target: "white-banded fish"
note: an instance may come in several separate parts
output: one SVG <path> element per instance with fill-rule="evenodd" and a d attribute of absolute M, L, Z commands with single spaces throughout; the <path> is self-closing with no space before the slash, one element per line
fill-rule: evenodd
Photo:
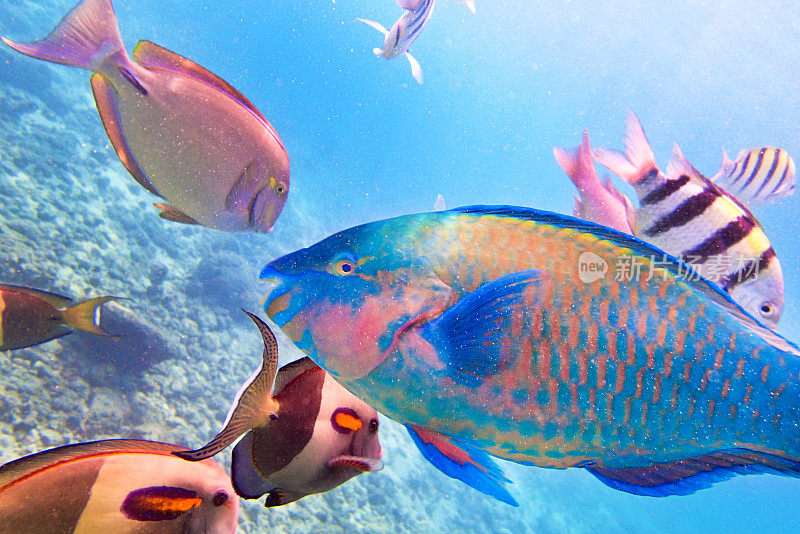
<path fill-rule="evenodd" d="M 765 203 L 774 202 L 791 195 L 795 187 L 795 164 L 787 151 L 776 147 L 763 147 L 740 151 L 734 162 L 728 158 L 727 153 L 723 152 L 723 160 L 720 168 L 711 180 L 739 199 L 750 203 Z"/>
<path fill-rule="evenodd" d="M 665 175 L 656 165 L 653 153 L 636 116 L 630 112 L 625 127 L 625 153 L 599 148 L 594 154 L 597 161 L 632 185 L 637 193 L 640 205 L 636 214 L 635 235 L 670 254 L 681 258 L 695 268 L 700 275 L 716 283 L 749 313 L 774 329 L 784 309 L 784 286 L 780 264 L 763 228 L 750 211 L 736 198 L 698 172 L 685 158 L 676 145 Z"/>
<path fill-rule="evenodd" d="M 390 60 L 403 54 L 410 63 L 414 79 L 420 84 L 424 81 L 421 67 L 418 62 L 408 51 L 429 19 L 433 11 L 435 0 L 398 0 L 398 5 L 407 10 L 396 23 L 392 26 L 391 30 L 387 30 L 378 22 L 360 18 L 358 20 L 376 29 L 384 34 L 385 38 L 382 48 L 373 48 L 373 54 Z"/>

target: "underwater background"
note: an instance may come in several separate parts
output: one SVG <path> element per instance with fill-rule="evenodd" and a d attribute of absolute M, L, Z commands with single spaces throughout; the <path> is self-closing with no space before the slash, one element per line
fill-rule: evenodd
<path fill-rule="evenodd" d="M 576 147 L 586 127 L 595 146 L 621 147 L 626 109 L 638 113 L 660 165 L 666 165 L 674 141 L 698 170 L 710 177 L 719 167 L 723 146 L 732 157 L 742 149 L 773 144 L 800 158 L 800 100 L 796 99 L 800 66 L 800 9 L 795 2 L 771 0 L 717 2 L 477 0 L 475 16 L 456 0 L 439 0 L 430 21 L 411 50 L 425 73 L 425 84 L 417 85 L 404 58 L 388 62 L 371 54 L 383 37 L 355 19 L 360 16 L 390 26 L 403 12 L 392 0 L 261 0 L 257 2 L 116 0 L 114 5 L 127 50 L 145 38 L 196 61 L 233 85 L 251 100 L 279 132 L 292 160 L 292 184 L 287 206 L 269 235 L 229 234 L 160 220 L 149 195 L 125 171 L 112 149 L 95 110 L 87 72 L 32 60 L 0 47 L 0 282 L 45 289 L 79 299 L 106 294 L 127 298 L 109 307 L 110 318 L 131 315 L 156 349 L 110 350 L 89 336 L 77 333 L 36 347 L 0 353 L 0 463 L 53 446 L 112 437 L 136 437 L 198 447 L 219 430 L 234 393 L 261 360 L 261 340 L 240 307 L 260 312 L 259 270 L 266 262 L 354 224 L 431 209 L 440 193 L 450 207 L 471 204 L 513 204 L 571 214 L 574 188 L 552 157 L 553 146 Z M 716 532 L 800 532 L 800 481 L 769 475 L 738 477 L 687 497 L 647 498 L 614 491 L 581 470 L 556 471 L 502 463 L 520 508 L 505 506 L 445 476 L 422 459 L 404 430 L 384 418 L 381 433 L 386 469 L 357 478 L 327 494 L 312 496 L 281 508 L 265 509 L 259 501 L 242 501 L 241 532 Z M 786 308 L 778 330 L 792 341 L 800 341 L 799 197 L 755 210 L 780 259 L 786 284 Z M 74 4 L 72 0 L 1 0 L 0 34 L 24 42 L 42 38 Z M 282 364 L 301 355 L 283 337 Z M 623 193 L 633 190 L 616 180 Z"/>

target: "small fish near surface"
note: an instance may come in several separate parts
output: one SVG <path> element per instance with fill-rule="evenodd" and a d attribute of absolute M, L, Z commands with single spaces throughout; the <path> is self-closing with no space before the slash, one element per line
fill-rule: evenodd
<path fill-rule="evenodd" d="M 253 314 L 248 314 L 260 330 L 265 346 L 262 365 L 242 387 L 234 402 L 222 431 L 206 445 L 195 451 L 175 452 L 176 456 L 193 461 L 209 458 L 225 448 L 246 432 L 244 438 L 234 447 L 232 459 L 232 480 L 237 493 L 245 499 L 257 499 L 266 494 L 265 507 L 281 506 L 312 494 L 326 492 L 364 472 L 374 472 L 382 468 L 380 443 L 378 437 L 379 420 L 377 412 L 337 383 L 330 375 L 308 358 L 289 363 L 276 372 L 278 359 L 278 345 L 268 326 Z"/>
<path fill-rule="evenodd" d="M 227 474 L 215 461 L 209 460 L 196 464 L 187 463 L 172 455 L 177 446 L 157 442 L 134 440 L 106 440 L 64 446 L 21 458 L 0 467 L 0 534 L 126 534 L 227 534 L 236 532 L 239 504 Z"/>
<path fill-rule="evenodd" d="M 655 496 L 686 494 L 736 474 L 768 472 L 793 476 L 800 474 L 800 352 L 796 346 L 754 319 L 717 286 L 704 278 L 688 277 L 689 265 L 632 236 L 590 222 L 558 214 L 511 206 L 476 206 L 381 220 L 344 230 L 316 244 L 270 262 L 260 275 L 275 285 L 264 301 L 266 312 L 298 346 L 353 393 L 389 417 L 408 426 L 439 469 L 503 501 L 514 503 L 489 455 L 547 468 L 585 468 L 611 487 L 631 493 Z M 621 261 L 638 264 L 638 276 L 618 277 L 615 272 Z"/>
<path fill-rule="evenodd" d="M 18 286 L 0 284 L 0 351 L 10 350 L 28 347 L 49 341 L 71 333 L 74 328 L 97 335 L 108 335 L 99 325 L 101 305 L 114 297 L 98 297 L 76 304 L 72 304 L 72 299 L 44 291 Z"/>
<path fill-rule="evenodd" d="M 691 264 L 700 275 L 719 285 L 751 315 L 771 328 L 776 328 L 784 308 L 784 284 L 781 267 L 775 252 L 760 223 L 742 202 L 697 171 L 686 159 L 676 145 L 665 173 L 657 167 L 653 153 L 636 116 L 631 112 L 626 122 L 625 153 L 599 148 L 594 154 L 597 161 L 632 185 L 636 191 L 640 204 L 635 216 L 634 232 L 636 236 Z"/>
<path fill-rule="evenodd" d="M 156 204 L 164 219 L 230 231 L 269 231 L 283 208 L 289 188 L 289 159 L 283 144 L 275 130 L 250 101 L 225 81 L 193 62 L 148 41 L 139 41 L 131 59 L 125 51 L 111 3 L 107 0 L 84 0 L 74 8 L 46 38 L 30 44 L 17 43 L 3 37 L 5 44 L 28 56 L 93 71 L 91 84 L 98 111 L 110 140 L 124 166 L 140 185 L 166 201 Z"/>
<path fill-rule="evenodd" d="M 741 200 L 754 204 L 775 202 L 791 195 L 795 187 L 795 164 L 787 151 L 776 147 L 763 147 L 754 149 L 741 151 L 733 162 L 729 159 L 727 153 L 723 151 L 723 160 L 720 168 L 711 180 Z"/>
<path fill-rule="evenodd" d="M 398 4 L 406 11 L 396 23 L 392 26 L 391 30 L 387 30 L 378 22 L 360 18 L 358 20 L 380 31 L 385 37 L 382 48 L 372 49 L 375 55 L 388 59 L 392 59 L 404 55 L 410 63 L 413 78 L 421 85 L 424 81 L 421 67 L 417 60 L 409 53 L 409 49 L 417 38 L 432 14 L 435 0 L 398 0 Z"/>

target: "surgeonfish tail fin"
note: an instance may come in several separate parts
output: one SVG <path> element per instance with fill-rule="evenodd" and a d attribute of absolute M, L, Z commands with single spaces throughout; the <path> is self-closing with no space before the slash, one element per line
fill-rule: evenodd
<path fill-rule="evenodd" d="M 96 71 L 106 58 L 124 49 L 117 22 L 110 0 L 84 0 L 69 12 L 49 35 L 43 39 L 32 43 L 17 43 L 5 38 L 1 40 L 7 45 L 21 53 L 35 58 Z"/>
<path fill-rule="evenodd" d="M 243 434 L 254 427 L 266 425 L 270 420 L 278 418 L 279 403 L 272 397 L 272 390 L 277 370 L 278 356 L 278 347 L 276 339 L 267 325 L 256 316 L 245 311 L 258 327 L 261 332 L 264 343 L 263 361 L 260 367 L 243 385 L 235 397 L 234 402 L 221 431 L 208 443 L 199 449 L 191 451 L 175 451 L 173 454 L 187 460 L 198 461 L 211 457 L 227 447 Z"/>
<path fill-rule="evenodd" d="M 67 326 L 89 332 L 98 335 L 110 335 L 99 326 L 100 314 L 100 308 L 102 304 L 114 299 L 114 297 L 99 297 L 90 299 L 68 308 L 61 311 L 64 322 Z"/>
<path fill-rule="evenodd" d="M 638 119 L 634 113 L 629 111 L 625 126 L 625 153 L 603 148 L 595 150 L 594 156 L 599 163 L 630 184 L 635 185 L 645 178 L 658 172 L 658 170 L 653 153 Z"/>
<path fill-rule="evenodd" d="M 409 53 L 407 52 L 404 54 L 410 64 L 413 78 L 420 84 L 424 84 L 424 79 L 422 69 L 418 61 Z"/>

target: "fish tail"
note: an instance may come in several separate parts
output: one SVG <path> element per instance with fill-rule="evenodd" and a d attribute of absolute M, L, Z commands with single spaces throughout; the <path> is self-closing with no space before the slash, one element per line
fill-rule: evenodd
<path fill-rule="evenodd" d="M 582 141 L 578 148 L 568 151 L 558 147 L 553 148 L 554 155 L 557 162 L 572 181 L 580 192 L 584 192 L 593 187 L 596 187 L 600 182 L 594 166 L 594 160 L 592 155 L 588 132 L 584 130 Z"/>
<path fill-rule="evenodd" d="M 96 71 L 107 58 L 124 49 L 116 18 L 110 0 L 84 0 L 69 12 L 49 35 L 43 39 L 32 43 L 18 43 L 3 37 L 2 42 L 21 53 L 35 58 Z"/>
<path fill-rule="evenodd" d="M 108 333 L 99 327 L 100 311 L 100 306 L 104 303 L 114 299 L 114 297 L 99 297 L 90 299 L 61 311 L 65 325 L 99 335 L 108 335 Z"/>
<path fill-rule="evenodd" d="M 595 160 L 628 183 L 635 185 L 647 177 L 652 175 L 658 171 L 653 152 L 645 135 L 640 122 L 634 113 L 629 111 L 625 126 L 625 153 L 614 150 L 601 148 L 594 151 Z"/>

